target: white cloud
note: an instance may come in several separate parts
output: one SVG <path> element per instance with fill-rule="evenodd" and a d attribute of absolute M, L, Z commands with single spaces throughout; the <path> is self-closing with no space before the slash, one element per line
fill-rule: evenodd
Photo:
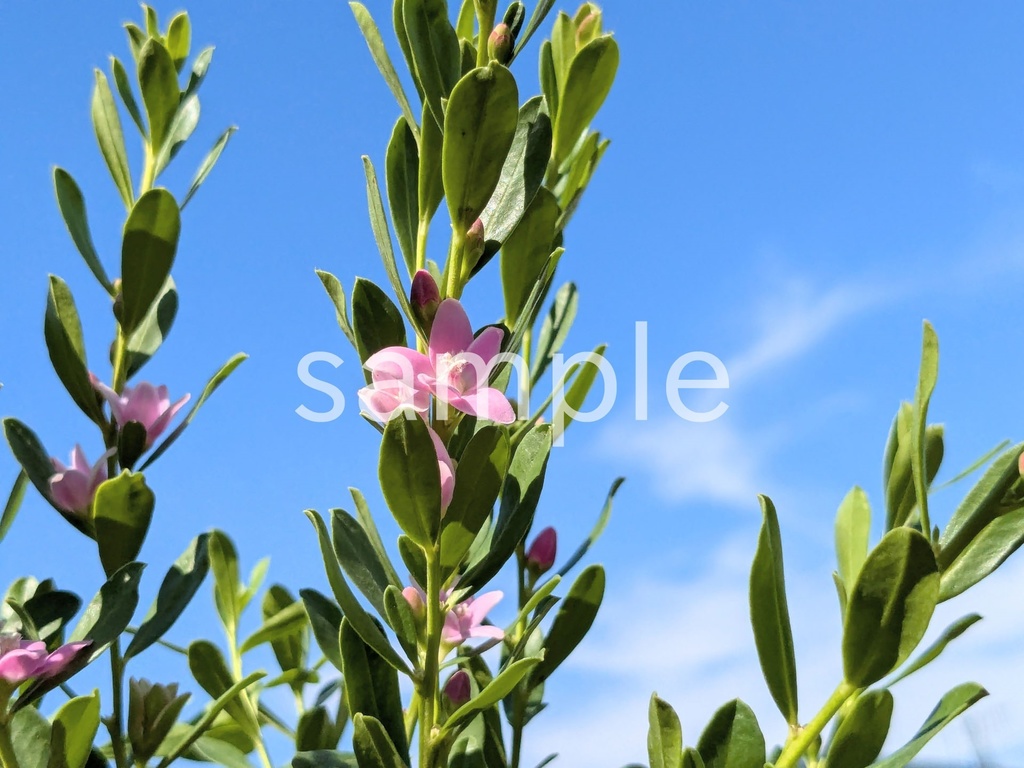
<path fill-rule="evenodd" d="M 553 705 L 527 730 L 525 764 L 532 764 L 557 751 L 561 768 L 646 762 L 646 710 L 652 690 L 674 705 L 682 720 L 686 743 L 692 745 L 716 707 L 738 696 L 754 708 L 770 745 L 783 737 L 786 729 L 762 681 L 749 625 L 746 589 L 753 534 L 721 545 L 698 576 L 682 582 L 665 581 L 648 574 L 610 593 L 590 637 L 550 682 L 548 696 Z M 1021 583 L 1024 573 L 1024 556 L 971 592 L 964 603 L 940 606 L 922 649 L 959 614 L 975 608 L 989 617 L 951 645 L 939 660 L 895 688 L 896 709 L 887 750 L 895 749 L 911 737 L 943 693 L 958 683 L 975 679 L 993 694 L 933 739 L 922 756 L 949 761 L 985 759 L 1010 765 L 1024 748 L 1017 724 L 1024 721 L 1024 704 L 1017 695 L 1024 683 L 1024 613 L 1017 598 L 1007 602 L 1008 585 Z M 839 681 L 841 632 L 839 614 L 827 566 L 811 572 L 788 572 L 788 589 L 797 651 L 802 718 L 809 719 Z"/>

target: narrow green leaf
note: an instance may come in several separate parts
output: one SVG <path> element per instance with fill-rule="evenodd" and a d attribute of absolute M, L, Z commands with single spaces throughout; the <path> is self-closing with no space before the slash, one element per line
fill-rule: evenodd
<path fill-rule="evenodd" d="M 340 609 L 326 597 L 313 589 L 304 589 L 299 592 L 304 607 L 308 616 L 315 640 L 326 658 L 333 664 L 339 672 L 342 668 L 342 662 L 339 645 L 339 637 L 342 615 Z"/>
<path fill-rule="evenodd" d="M 170 125 L 178 106 L 181 95 L 177 79 L 177 71 L 171 56 L 161 40 L 151 36 L 141 48 L 138 58 L 138 77 L 149 124 L 149 137 L 154 154 L 158 153 L 166 138 Z"/>
<path fill-rule="evenodd" d="M 205 533 L 195 537 L 166 573 L 155 599 L 124 654 L 125 662 L 158 641 L 174 624 L 195 595 L 209 571 L 208 543 L 209 535 Z"/>
<path fill-rule="evenodd" d="M 49 768 L 84 768 L 90 755 L 92 745 L 100 723 L 100 700 L 99 691 L 95 690 L 91 695 L 76 697 L 66 702 L 57 712 L 53 718 L 49 746 Z"/>
<path fill-rule="evenodd" d="M 531 375 L 531 381 L 537 382 L 550 364 L 554 354 L 561 350 L 575 319 L 578 309 L 578 291 L 576 285 L 570 282 L 562 285 L 556 293 L 551 307 L 543 322 L 535 350 L 534 369 Z"/>
<path fill-rule="evenodd" d="M 965 469 L 952 478 L 942 483 L 939 489 L 943 489 L 951 486 L 963 480 L 1004 452 L 1007 447 L 1011 445 L 1011 440 L 1004 440 L 980 457 Z"/>
<path fill-rule="evenodd" d="M 144 136 L 148 134 L 138 105 L 135 99 L 127 72 L 121 61 L 115 56 L 110 56 L 111 68 L 116 88 L 123 102 L 139 131 Z"/>
<path fill-rule="evenodd" d="M 465 233 L 481 214 L 495 190 L 515 134 L 518 120 L 518 91 L 514 78 L 506 68 L 492 62 L 489 66 L 476 69 L 461 79 L 451 92 L 445 117 L 442 162 L 443 185 L 453 226 L 458 233 Z"/>
<path fill-rule="evenodd" d="M 388 145 L 386 157 L 386 173 L 387 193 L 391 215 L 409 275 L 413 276 L 417 267 L 417 232 L 419 221 L 418 181 L 419 175 L 419 159 L 417 139 L 406 119 L 400 118 L 395 125 Z"/>
<path fill-rule="evenodd" d="M 893 708 L 893 696 L 887 689 L 866 691 L 856 699 L 852 709 L 841 722 L 828 747 L 827 759 L 829 768 L 866 768 L 877 758 L 888 734 Z"/>
<path fill-rule="evenodd" d="M 915 490 L 923 527 L 926 533 L 930 531 L 927 492 L 930 481 L 926 476 L 927 463 L 925 457 L 927 417 L 929 402 L 935 387 L 938 374 L 938 340 L 932 325 L 925 320 L 923 328 L 923 339 L 921 361 L 918 383 L 915 395 L 911 436 L 911 460 Z"/>
<path fill-rule="evenodd" d="M 56 166 L 53 172 L 54 188 L 59 208 L 66 227 L 76 247 L 92 273 L 108 293 L 113 294 L 114 290 L 95 249 L 90 233 L 83 194 L 72 176 L 62 168 Z"/>
<path fill-rule="evenodd" d="M 332 522 L 332 538 L 336 555 L 341 566 L 351 581 L 363 594 L 378 613 L 384 616 L 384 592 L 390 584 L 402 589 L 402 584 L 396 580 L 391 582 L 386 567 L 380 560 L 374 547 L 364 529 L 353 517 L 342 509 L 331 510 Z"/>
<path fill-rule="evenodd" d="M 143 475 L 124 470 L 119 476 L 107 480 L 98 487 L 93 501 L 93 520 L 101 563 L 108 577 L 137 558 L 149 529 L 155 504 L 155 495 L 147 485 Z"/>
<path fill-rule="evenodd" d="M 134 194 L 119 114 L 107 78 L 101 70 L 94 70 L 95 84 L 92 97 L 91 114 L 94 131 L 104 160 L 124 203 L 126 208 L 131 209 L 134 201 Z"/>
<path fill-rule="evenodd" d="M 17 768 L 48 768 L 51 727 L 46 718 L 34 708 L 27 707 L 19 710 L 11 719 L 9 725 L 9 734 L 17 761 Z"/>
<path fill-rule="evenodd" d="M 402 581 L 390 560 L 371 512 L 363 494 L 356 488 L 350 486 L 349 490 L 355 506 L 357 519 L 375 550 L 379 560 L 386 570 L 389 582 L 393 584 L 402 584 Z"/>
<path fill-rule="evenodd" d="M 69 638 L 69 642 L 90 639 L 93 643 L 89 656 L 90 660 L 97 658 L 117 638 L 122 634 L 133 616 L 138 603 L 138 586 L 145 564 L 136 562 L 126 564 L 108 579 L 86 608 Z"/>
<path fill-rule="evenodd" d="M 365 363 L 374 353 L 391 346 L 405 347 L 407 343 L 405 323 L 398 309 L 383 290 L 370 281 L 363 278 L 357 278 L 353 289 L 352 304 L 352 328 L 355 339 L 355 344 L 361 363 Z M 367 384 L 371 383 L 371 371 L 363 369 Z"/>
<path fill-rule="evenodd" d="M 189 668 L 196 681 L 213 699 L 217 699 L 229 691 L 236 682 L 220 650 L 207 640 L 197 640 L 188 646 L 188 658 Z M 260 738 L 260 727 L 255 714 L 246 696 L 240 691 L 236 696 L 225 702 L 224 708 L 238 726 L 254 741 Z"/>
<path fill-rule="evenodd" d="M 572 383 L 564 394 L 556 391 L 552 421 L 554 428 L 553 438 L 559 446 L 559 441 L 569 425 L 575 421 L 576 416 L 582 408 L 598 376 L 602 371 L 598 362 L 603 360 L 607 345 L 602 344 L 597 346 L 577 368 Z"/>
<path fill-rule="evenodd" d="M 444 724 L 442 728 L 443 732 L 452 732 L 476 714 L 498 703 L 504 698 L 542 662 L 542 657 L 528 657 L 510 664 L 503 670 L 485 687 L 474 697 L 454 711 Z"/>
<path fill-rule="evenodd" d="M 867 558 L 854 585 L 850 590 L 844 623 L 843 648 L 844 668 L 847 682 L 856 687 L 865 687 L 879 680 L 904 661 L 916 647 L 925 633 L 939 596 L 939 574 L 931 545 L 921 533 L 902 526 L 887 533 Z"/>
<path fill-rule="evenodd" d="M 402 530 L 421 546 L 433 546 L 439 532 L 441 516 L 441 482 L 436 451 L 426 423 L 418 417 L 411 418 L 399 417 L 390 420 L 385 427 L 380 453 L 379 476 L 385 501 Z"/>
<path fill-rule="evenodd" d="M 603 35 L 591 41 L 576 53 L 569 68 L 561 93 L 554 124 L 552 159 L 557 167 L 561 167 L 575 146 L 579 137 L 595 116 L 609 93 L 617 71 L 619 60 L 619 51 L 616 41 L 610 35 Z"/>
<path fill-rule="evenodd" d="M 960 594 L 989 575 L 1024 543 L 1024 505 L 1017 509 L 998 518 L 985 527 L 964 550 L 942 573 L 941 581 L 940 600 L 946 600 Z"/>
<path fill-rule="evenodd" d="M 200 164 L 187 192 L 180 205 L 182 211 L 205 181 L 213 169 L 234 133 L 238 130 L 237 126 L 231 126 L 223 132 Z"/>
<path fill-rule="evenodd" d="M 307 510 L 306 514 L 316 531 L 327 576 L 336 600 L 344 616 L 363 640 L 381 656 L 399 671 L 411 677 L 412 673 L 404 661 L 391 645 L 379 627 L 361 605 L 352 592 L 345 580 L 338 563 L 323 519 L 314 510 Z"/>
<path fill-rule="evenodd" d="M 421 129 L 421 136 L 419 152 L 418 185 L 419 221 L 429 223 L 436 212 L 444 195 L 442 172 L 443 146 L 443 134 L 442 129 L 429 112 L 429 105 L 424 105 L 423 112 L 424 118 Z"/>
<path fill-rule="evenodd" d="M 389 625 L 395 633 L 407 656 L 414 664 L 418 662 L 418 653 L 417 642 L 418 630 L 416 620 L 410 605 L 403 595 L 401 589 L 394 585 L 387 585 L 384 594 L 384 615 Z"/>
<path fill-rule="evenodd" d="M 167 135 L 155 159 L 155 175 L 159 176 L 175 156 L 197 127 L 201 112 L 199 99 L 194 94 L 183 98 L 176 111 L 167 130 Z"/>
<path fill-rule="evenodd" d="M 23 501 L 25 493 L 29 483 L 29 478 L 23 468 L 19 473 L 5 504 L 2 516 L 0 516 L 0 543 L 5 538 L 11 527 Z"/>
<path fill-rule="evenodd" d="M 404 0 L 401 4 L 402 28 L 399 32 L 399 38 L 406 50 L 406 55 L 412 62 L 411 70 L 433 119 L 439 127 L 444 125 L 442 100 L 448 98 L 461 72 L 461 59 L 458 37 L 449 20 L 446 0 Z M 400 27 L 396 20 L 396 31 Z"/>
<path fill-rule="evenodd" d="M 844 585 L 853 585 L 868 554 L 871 519 L 871 508 L 866 493 L 859 487 L 855 486 L 844 498 L 839 507 L 835 522 L 835 544 L 839 575 Z"/>
<path fill-rule="evenodd" d="M 284 674 L 291 672 L 305 673 L 308 650 L 309 630 L 310 623 L 302 601 L 297 599 L 283 585 L 275 584 L 263 595 L 262 610 L 265 628 L 273 624 L 280 626 L 295 608 L 300 612 L 301 620 L 296 622 L 288 620 L 289 626 L 288 631 L 282 631 L 269 639 L 276 659 Z M 291 683 L 293 690 L 300 693 L 304 686 L 303 682 Z"/>
<path fill-rule="evenodd" d="M 750 575 L 750 599 L 751 621 L 760 664 L 769 690 L 778 708 L 792 728 L 799 726 L 796 661 L 785 586 L 782 539 L 776 511 L 771 500 L 763 495 L 759 497 L 763 516 L 763 522 Z"/>
<path fill-rule="evenodd" d="M 191 27 L 188 15 L 184 12 L 180 12 L 172 18 L 167 27 L 166 44 L 176 70 L 180 72 L 189 54 L 191 43 Z"/>
<path fill-rule="evenodd" d="M 697 750 L 706 768 L 763 768 L 766 761 L 766 753 L 765 742 L 756 718 L 751 709 L 737 698 L 717 710 L 701 735 L 697 745 Z"/>
<path fill-rule="evenodd" d="M 418 141 L 418 132 L 416 119 L 393 64 L 388 54 L 379 30 L 375 22 L 369 12 L 363 4 L 350 1 L 349 5 L 355 17 L 375 63 L 401 109 L 405 121 L 415 140 Z"/>
<path fill-rule="evenodd" d="M 66 283 L 55 275 L 50 275 L 44 324 L 44 336 L 49 356 L 54 369 L 65 388 L 79 408 L 95 423 L 103 424 L 103 416 L 96 391 L 90 381 L 82 329 L 77 309 L 71 292 Z"/>
<path fill-rule="evenodd" d="M 545 654 L 544 659 L 538 666 L 534 678 L 538 682 L 544 682 L 571 653 L 583 639 L 595 620 L 604 595 L 605 585 L 605 572 L 600 564 L 592 564 L 583 570 L 573 584 L 566 597 L 562 602 L 544 642 Z"/>
<path fill-rule="evenodd" d="M 540 26 L 554 5 L 554 0 L 539 0 L 534 9 L 529 21 L 524 29 L 517 39 L 514 56 L 518 56 L 530 39 Z"/>
<path fill-rule="evenodd" d="M 293 758 L 291 764 L 292 768 L 359 768 L 355 756 L 351 754 L 346 754 L 333 750 L 318 750 L 312 751 L 298 752 Z"/>
<path fill-rule="evenodd" d="M 183 96 L 192 95 L 198 91 L 208 72 L 215 49 L 211 46 L 204 49 L 194 58 L 188 84 L 184 92 Z"/>
<path fill-rule="evenodd" d="M 874 768 L 905 768 L 929 741 L 950 722 L 982 698 L 988 695 L 987 691 L 975 683 L 964 683 L 945 694 L 912 740 L 906 745 L 874 765 Z"/>
<path fill-rule="evenodd" d="M 354 729 L 353 746 L 359 768 L 406 768 L 406 762 L 402 759 L 383 726 L 379 721 L 372 717 L 356 713 L 353 718 Z"/>
<path fill-rule="evenodd" d="M 650 768 L 682 768 L 682 730 L 678 715 L 670 705 L 655 694 L 651 697 L 648 714 L 649 728 L 647 742 Z"/>
<path fill-rule="evenodd" d="M 49 480 L 54 473 L 54 468 L 48 453 L 36 434 L 23 423 L 12 417 L 8 417 L 3 420 L 5 437 L 14 456 L 41 496 L 71 524 L 85 535 L 92 537 L 92 531 L 89 523 L 80 516 L 60 509 L 54 505 L 50 496 Z"/>
<path fill-rule="evenodd" d="M 321 270 L 316 270 L 317 277 L 319 278 L 334 306 L 337 323 L 353 347 L 357 347 L 355 335 L 348 316 L 348 307 L 344 289 L 340 281 L 331 273 Z"/>
<path fill-rule="evenodd" d="M 545 266 L 555 239 L 555 228 L 560 212 L 556 197 L 544 187 L 536 192 L 517 225 L 506 238 L 501 250 L 501 270 L 506 320 L 510 326 L 517 322 L 536 283 L 543 278 Z"/>
<path fill-rule="evenodd" d="M 131 379 L 156 352 L 167 338 L 175 320 L 178 307 L 178 294 L 173 279 L 169 276 L 160 292 L 142 321 L 126 343 L 128 379 Z"/>
<path fill-rule="evenodd" d="M 146 192 L 135 204 L 125 224 L 122 245 L 122 285 L 119 321 L 125 334 L 131 335 L 143 320 L 162 290 L 169 275 L 175 257 L 180 231 L 180 219 L 178 206 L 172 195 L 166 189 L 158 188 Z"/>
<path fill-rule="evenodd" d="M 609 521 L 615 495 L 626 478 L 620 477 L 614 480 L 609 490 L 601 512 L 594 526 L 589 535 L 558 571 L 558 575 L 563 577 L 574 567 L 601 536 Z"/>
<path fill-rule="evenodd" d="M 972 613 L 961 618 L 945 629 L 940 637 L 908 665 L 895 677 L 888 683 L 889 687 L 918 671 L 936 659 L 945 649 L 948 644 L 957 638 L 982 618 L 979 614 Z"/>
<path fill-rule="evenodd" d="M 201 407 L 208 399 L 242 362 L 249 358 L 246 353 L 238 353 L 228 360 L 209 380 L 195 403 L 181 422 L 163 441 L 153 452 L 139 470 L 144 470 L 153 463 L 178 439 L 195 417 Z"/>

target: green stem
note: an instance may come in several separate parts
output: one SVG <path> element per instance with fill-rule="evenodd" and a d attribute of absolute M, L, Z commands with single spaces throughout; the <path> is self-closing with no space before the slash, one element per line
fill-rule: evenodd
<path fill-rule="evenodd" d="M 411 744 L 419 716 L 420 704 L 420 698 L 418 692 L 414 691 L 411 698 L 409 706 L 405 714 L 405 726 L 407 742 Z"/>
<path fill-rule="evenodd" d="M 145 142 L 143 173 L 138 194 L 139 198 L 152 189 L 155 181 L 156 169 L 154 152 L 149 142 Z"/>
<path fill-rule="evenodd" d="M 0 764 L 5 768 L 19 768 L 19 764 L 13 745 L 7 723 L 3 723 L 0 727 Z"/>
<path fill-rule="evenodd" d="M 416 251 L 415 265 L 417 271 L 425 269 L 426 265 L 426 252 L 430 220 L 423 216 L 419 221 L 417 230 Z"/>
<path fill-rule="evenodd" d="M 509 768 L 519 768 L 523 736 L 525 713 L 525 703 L 524 698 L 528 693 L 521 684 L 515 690 L 514 695 L 513 716 L 511 724 L 512 734 L 512 753 Z M 527 604 L 531 598 L 532 588 L 527 582 L 525 566 L 525 551 L 524 546 L 521 542 L 517 548 L 516 559 L 517 567 L 518 600 L 520 612 Z M 515 629 L 516 641 L 520 641 L 528 625 L 528 616 L 523 616 Z"/>
<path fill-rule="evenodd" d="M 111 672 L 112 698 L 112 714 L 106 725 L 110 733 L 115 766 L 119 768 L 127 768 L 130 764 L 126 755 L 122 726 L 124 719 L 123 688 L 124 665 L 122 659 L 119 638 L 115 638 L 109 649 Z"/>
<path fill-rule="evenodd" d="M 479 28 L 477 48 L 477 67 L 487 66 L 488 61 L 487 44 L 494 25 L 496 10 L 496 0 L 477 0 L 476 4 L 477 18 Z"/>
<path fill-rule="evenodd" d="M 844 681 L 836 689 L 821 709 L 810 722 L 796 733 L 787 743 L 775 764 L 775 768 L 794 768 L 847 700 L 856 693 L 857 688 Z"/>
<path fill-rule="evenodd" d="M 420 693 L 421 704 L 420 719 L 420 765 L 424 768 L 431 766 L 434 761 L 433 754 L 435 747 L 433 739 L 434 729 L 438 725 L 439 705 L 439 671 L 441 632 L 443 620 L 441 603 L 439 599 L 441 587 L 441 573 L 440 560 L 436 546 L 426 551 L 427 561 L 426 608 L 427 606 L 426 637 L 427 643 L 423 665 L 424 671 Z"/>

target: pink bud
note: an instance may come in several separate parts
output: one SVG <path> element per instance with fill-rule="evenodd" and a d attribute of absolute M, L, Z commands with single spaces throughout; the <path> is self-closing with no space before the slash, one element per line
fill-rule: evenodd
<path fill-rule="evenodd" d="M 555 528 L 548 526 L 539 533 L 530 546 L 527 553 L 527 567 L 538 575 L 545 573 L 554 565 L 557 551 L 557 534 Z"/>
<path fill-rule="evenodd" d="M 426 610 L 423 593 L 416 586 L 407 586 L 402 591 L 402 595 L 409 604 L 414 616 L 417 620 L 421 620 L 425 618 Z"/>
<path fill-rule="evenodd" d="M 467 231 L 464 247 L 464 261 L 463 268 L 464 274 L 468 275 L 475 266 L 484 252 L 486 247 L 486 238 L 484 225 L 481 219 L 478 218 Z"/>
<path fill-rule="evenodd" d="M 1019 472 L 1023 477 L 1024 475 L 1024 453 L 1022 453 L 1019 459 Z"/>
<path fill-rule="evenodd" d="M 81 447 L 77 445 L 71 455 L 71 463 L 67 466 L 55 458 L 51 459 L 55 472 L 49 479 L 50 495 L 55 505 L 66 512 L 82 516 L 87 516 L 97 489 L 107 478 L 107 459 L 116 452 L 112 449 L 103 454 L 94 465 L 90 464 Z"/>
<path fill-rule="evenodd" d="M 490 59 L 496 61 L 502 65 L 506 65 L 510 62 L 514 48 L 515 39 L 508 25 L 504 23 L 499 23 L 493 30 L 488 39 L 488 55 Z"/>
<path fill-rule="evenodd" d="M 469 701 L 472 695 L 470 676 L 465 670 L 461 669 L 450 676 L 444 686 L 443 691 L 446 696 L 452 704 L 457 707 Z"/>
<path fill-rule="evenodd" d="M 439 289 L 432 275 L 427 270 L 419 270 L 413 277 L 410 294 L 410 304 L 417 319 L 425 332 L 429 335 L 435 315 L 441 300 Z"/>

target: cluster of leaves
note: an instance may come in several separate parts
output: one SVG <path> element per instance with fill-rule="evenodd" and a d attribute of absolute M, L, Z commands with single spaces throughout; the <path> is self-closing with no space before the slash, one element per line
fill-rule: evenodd
<path fill-rule="evenodd" d="M 911 659 L 928 629 L 937 604 L 958 596 L 988 576 L 1024 543 L 1024 487 L 1019 464 L 1024 445 L 1001 445 L 951 482 L 959 480 L 988 463 L 988 468 L 959 505 L 942 531 L 931 525 L 928 497 L 944 453 L 943 426 L 927 422 L 928 406 L 938 375 L 938 340 L 932 327 L 925 322 L 920 374 L 914 402 L 902 404 L 892 426 L 884 456 L 885 523 L 882 538 L 871 547 L 871 508 L 864 490 L 855 486 L 841 503 L 835 521 L 837 569 L 833 575 L 843 622 L 843 679 L 815 717 L 803 724 L 797 710 L 797 666 L 785 589 L 781 532 L 772 500 L 762 496 L 763 523 L 750 575 L 751 621 L 762 670 L 772 697 L 791 728 L 788 740 L 770 755 L 753 711 L 737 699 L 718 710 L 694 747 L 684 748 L 679 720 L 669 704 L 654 695 L 650 707 L 649 755 L 652 768 L 716 766 L 791 768 L 801 763 L 832 768 L 904 768 L 944 726 L 986 695 L 984 688 L 970 681 L 946 692 L 911 741 L 876 763 L 888 734 L 894 703 L 892 686 L 923 669 L 981 617 L 971 612 L 947 627 L 932 645 Z M 824 741 L 821 734 L 834 722 L 830 737 Z"/>
<path fill-rule="evenodd" d="M 402 531 L 397 548 L 404 568 L 427 592 L 426 626 L 414 614 L 363 496 L 353 488 L 354 515 L 342 509 L 331 510 L 329 523 L 315 511 L 306 512 L 316 529 L 333 599 L 308 588 L 300 592 L 321 650 L 341 673 L 354 727 L 351 753 L 327 749 L 298 754 L 293 765 L 374 768 L 412 764 L 519 767 L 523 728 L 543 707 L 544 683 L 589 631 L 604 595 L 605 575 L 599 564 L 583 569 L 560 604 L 553 592 L 605 527 L 618 481 L 614 484 L 594 531 L 557 573 L 541 582 L 528 569 L 525 547 L 540 499 L 551 449 L 594 384 L 602 345 L 580 364 L 569 367 L 534 414 L 505 427 L 470 416 L 432 422 L 456 466 L 454 497 L 442 513 L 436 452 L 425 422 L 396 417 L 381 428 L 380 479 L 385 502 Z M 498 23 L 494 0 L 465 0 L 452 22 L 446 0 L 395 0 L 392 10 L 395 32 L 422 107 L 412 108 L 375 22 L 363 4 L 350 4 L 370 51 L 401 110 L 385 154 L 387 211 L 372 162 L 363 157 L 371 224 L 395 301 L 368 279 L 356 278 L 349 302 L 340 280 L 328 272 L 317 272 L 334 305 L 338 323 L 364 362 L 387 347 L 427 346 L 430 320 L 414 305 L 405 282 L 426 269 L 440 287 L 441 298 L 457 298 L 497 254 L 505 311 L 503 352 L 520 354 L 527 364 L 518 370 L 519 398 L 528 397 L 563 346 L 579 305 L 576 288 L 570 282 L 558 289 L 542 318 L 562 252 L 563 232 L 609 143 L 589 127 L 612 86 L 619 59 L 614 37 L 602 31 L 600 9 L 585 2 L 574 16 L 558 13 L 551 39 L 541 45 L 542 94 L 519 104 L 519 88 L 509 67 L 546 18 L 553 2 L 539 2 L 528 21 L 523 3 L 513 2 Z M 438 595 L 446 594 L 445 609 L 473 597 L 510 562 L 518 575 L 518 615 L 507 628 L 497 670 L 476 650 L 463 649 L 442 667 L 464 670 L 470 677 L 471 696 L 458 706 L 448 706 L 440 693 Z M 427 238 L 441 201 L 447 202 L 452 238 L 443 267 L 427 259 Z M 514 367 L 503 364 L 492 373 L 490 385 L 506 391 Z M 413 683 L 413 704 L 403 713 L 399 674 Z M 554 402 L 553 424 L 539 422 Z M 507 749 L 501 710 L 511 732 Z M 392 227 L 400 247 L 398 258 L 392 243 Z M 553 623 L 541 624 L 557 604 Z M 418 727 L 419 750 L 410 747 Z"/>

